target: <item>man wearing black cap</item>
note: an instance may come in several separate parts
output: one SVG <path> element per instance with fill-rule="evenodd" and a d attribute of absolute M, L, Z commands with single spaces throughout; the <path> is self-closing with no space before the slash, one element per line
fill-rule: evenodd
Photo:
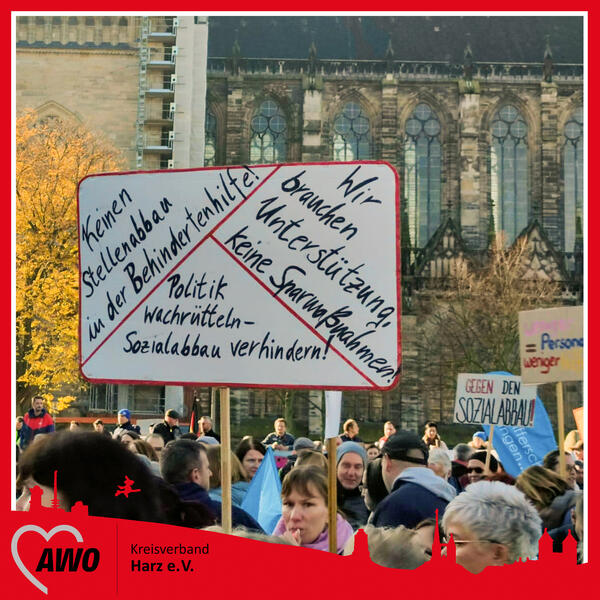
<path fill-rule="evenodd" d="M 395 527 L 401 524 L 408 528 L 413 528 L 425 518 L 435 517 L 435 510 L 439 509 L 440 519 L 448 503 L 456 494 L 454 488 L 427 468 L 428 450 L 415 433 L 400 430 L 389 438 L 382 448 L 382 476 L 386 487 L 391 493 L 381 501 L 372 517 L 371 523 L 377 527 Z"/>
<path fill-rule="evenodd" d="M 178 425 L 178 423 L 180 416 L 178 412 L 173 409 L 166 410 L 164 421 L 154 427 L 153 433 L 161 435 L 163 437 L 165 445 L 170 441 L 173 441 L 181 436 L 181 431 Z"/>

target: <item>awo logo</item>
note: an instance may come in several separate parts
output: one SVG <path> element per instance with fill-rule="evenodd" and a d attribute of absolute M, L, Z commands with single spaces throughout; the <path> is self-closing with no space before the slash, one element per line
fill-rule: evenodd
<path fill-rule="evenodd" d="M 100 556 L 98 548 L 66 547 L 51 548 L 47 547 L 42 550 L 35 569 L 35 573 L 54 572 L 73 572 L 81 570 L 88 572 L 94 571 L 98 567 Z M 32 531 L 38 533 L 48 542 L 58 532 L 67 532 L 72 534 L 78 543 L 83 543 L 83 538 L 80 532 L 72 526 L 67 524 L 54 527 L 48 532 L 36 525 L 26 525 L 18 529 L 12 537 L 11 549 L 14 561 L 26 578 L 36 587 L 44 593 L 48 595 L 48 588 L 38 580 L 24 564 L 18 552 L 18 543 L 20 538 L 24 533 Z"/>

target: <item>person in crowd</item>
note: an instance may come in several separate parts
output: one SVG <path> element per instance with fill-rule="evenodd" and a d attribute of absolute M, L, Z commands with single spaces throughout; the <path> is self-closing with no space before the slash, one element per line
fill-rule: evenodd
<path fill-rule="evenodd" d="M 303 547 L 327 551 L 329 547 L 328 526 L 328 487 L 327 476 L 321 467 L 311 465 L 296 467 L 289 472 L 284 479 L 281 492 L 282 500 L 282 515 L 273 532 L 273 536 L 281 536 Z M 340 555 L 345 545 L 352 536 L 353 530 L 351 526 L 339 513 L 337 519 L 337 550 Z"/>
<path fill-rule="evenodd" d="M 120 442 L 127 446 L 137 439 L 141 439 L 141 437 L 136 431 L 130 430 L 132 431 L 126 430 L 116 439 Z"/>
<path fill-rule="evenodd" d="M 207 446 L 220 445 L 218 441 L 214 438 L 209 436 L 201 436 L 193 438 L 199 443 L 201 443 Z M 189 439 L 191 438 L 186 438 Z"/>
<path fill-rule="evenodd" d="M 452 464 L 447 452 L 439 448 L 431 448 L 428 458 L 428 467 L 437 475 L 446 481 L 449 479 L 452 469 Z"/>
<path fill-rule="evenodd" d="M 579 494 L 574 508 L 571 509 L 571 521 L 553 529 L 547 531 L 553 541 L 553 552 L 562 552 L 562 543 L 569 533 L 578 543 L 578 564 L 580 563 L 579 556 L 579 550 L 583 540 L 583 494 Z"/>
<path fill-rule="evenodd" d="M 467 444 L 463 443 L 458 443 L 453 449 L 452 471 L 448 481 L 456 490 L 459 494 L 468 483 L 467 468 L 468 460 L 473 452 L 472 448 Z"/>
<path fill-rule="evenodd" d="M 427 468 L 428 451 L 426 445 L 412 432 L 399 430 L 395 435 L 391 436 L 382 448 L 382 474 L 386 487 L 390 493 L 380 502 L 370 522 L 377 527 L 396 527 L 401 524 L 411 529 L 424 519 L 434 517 L 436 508 L 442 515 L 447 505 L 457 494 L 454 488 Z"/>
<path fill-rule="evenodd" d="M 358 443 L 362 443 L 362 439 L 358 437 L 359 429 L 358 423 L 353 419 L 349 419 L 344 422 L 343 427 L 343 433 L 340 437 L 341 442 L 352 441 Z"/>
<path fill-rule="evenodd" d="M 467 473 L 468 481 L 467 485 L 483 480 L 487 480 L 494 476 L 498 471 L 498 460 L 492 455 L 490 455 L 489 467 L 487 470 L 485 465 L 487 457 L 487 451 L 478 451 L 471 455 L 467 463 Z"/>
<path fill-rule="evenodd" d="M 247 475 L 247 480 L 250 482 L 258 470 L 266 452 L 266 450 L 262 443 L 250 437 L 246 437 L 241 440 L 236 449 L 235 453 Z"/>
<path fill-rule="evenodd" d="M 323 453 L 315 450 L 307 449 L 300 449 L 297 455 L 296 461 L 292 463 L 294 467 L 301 466 L 312 465 L 320 467 L 326 474 L 328 471 L 328 463 L 326 458 Z"/>
<path fill-rule="evenodd" d="M 186 433 L 181 435 L 177 438 L 175 439 L 188 439 L 194 441 L 198 440 L 198 436 L 196 433 L 192 432 L 188 432 Z M 215 440 L 215 443 L 219 443 L 217 442 Z"/>
<path fill-rule="evenodd" d="M 511 564 L 520 559 L 536 559 L 538 552 L 538 544 L 541 533 L 541 520 L 535 509 L 529 502 L 523 493 L 514 487 L 498 482 L 480 481 L 469 486 L 448 504 L 443 516 L 442 525 L 447 539 L 452 536 L 456 550 L 456 562 L 470 572 L 476 574 L 481 572 L 488 566 Z"/>
<path fill-rule="evenodd" d="M 74 420 L 72 420 L 71 422 L 70 420 L 69 429 L 71 431 L 76 431 L 80 430 L 80 424 L 78 421 Z"/>
<path fill-rule="evenodd" d="M 23 425 L 24 420 L 22 416 L 18 416 L 16 419 L 16 446 L 19 447 L 20 445 L 20 438 L 21 432 Z"/>
<path fill-rule="evenodd" d="M 151 433 L 146 435 L 144 439 L 147 443 L 148 442 L 156 454 L 157 457 L 159 457 L 165 444 L 162 436 L 158 434 Z"/>
<path fill-rule="evenodd" d="M 43 490 L 42 506 L 51 507 L 54 494 L 54 473 L 56 470 L 59 508 L 69 511 L 78 500 L 87 506 L 89 515 L 157 522 L 163 522 L 159 491 L 155 479 L 145 465 L 134 456 L 124 445 L 106 437 L 97 435 L 93 432 L 81 432 L 75 433 L 65 430 L 53 435 L 46 436 L 23 453 L 19 467 L 19 483 L 25 490 L 17 502 L 17 510 L 29 510 L 30 489 L 37 485 Z M 122 494 L 114 495 L 124 485 L 126 477 L 133 482 L 133 488 L 141 490 L 126 497 Z"/>
<path fill-rule="evenodd" d="M 161 475 L 158 460 L 158 456 L 151 445 L 143 439 L 139 438 L 134 440 L 127 445 L 129 449 L 137 455 L 148 467 L 155 477 L 161 477 Z"/>
<path fill-rule="evenodd" d="M 369 517 L 369 511 L 365 505 L 360 487 L 362 482 L 363 473 L 367 463 L 366 452 L 362 444 L 351 441 L 347 441 L 338 446 L 336 451 L 337 501 L 338 509 L 344 514 L 354 530 L 365 524 Z"/>
<path fill-rule="evenodd" d="M 160 457 L 160 470 L 164 480 L 174 486 L 181 500 L 200 503 L 217 515 L 217 521 L 221 522 L 221 503 L 210 498 L 209 493 L 211 472 L 205 447 L 201 444 L 191 440 L 174 440 L 165 445 Z M 232 522 L 234 526 L 243 526 L 256 531 L 263 532 L 262 528 L 250 515 L 240 508 L 232 505 Z"/>
<path fill-rule="evenodd" d="M 274 450 L 288 451 L 292 450 L 295 439 L 291 434 L 287 433 L 287 421 L 283 418 L 277 418 L 274 422 L 274 432 L 273 432 L 266 436 L 262 443 L 265 446 L 271 445 Z"/>
<path fill-rule="evenodd" d="M 532 503 L 538 511 L 542 520 L 542 527 L 550 530 L 571 523 L 571 510 L 574 506 L 581 492 L 573 490 L 559 475 L 548 469 L 540 466 L 535 465 L 526 469 L 517 477 L 515 485 Z"/>
<path fill-rule="evenodd" d="M 139 436 L 141 432 L 139 426 L 134 426 L 131 422 L 131 412 L 125 408 L 118 411 L 117 417 L 117 421 L 118 425 L 113 432 L 113 439 L 119 439 L 123 433 L 131 431 L 135 433 Z"/>
<path fill-rule="evenodd" d="M 584 463 L 579 460 L 575 460 L 576 476 L 576 482 L 579 488 L 582 492 L 584 488 Z"/>
<path fill-rule="evenodd" d="M 570 430 L 565 437 L 564 441 L 563 448 L 565 452 L 573 452 L 573 449 L 577 443 L 581 440 L 578 430 Z"/>
<path fill-rule="evenodd" d="M 201 416 L 199 423 L 200 427 L 201 435 L 214 438 L 220 444 L 221 440 L 220 436 L 214 431 L 212 419 L 208 416 Z"/>
<path fill-rule="evenodd" d="M 278 459 L 282 459 L 284 462 L 283 466 L 279 469 L 279 474 L 281 481 L 294 466 L 300 452 L 307 450 L 314 451 L 315 447 L 314 443 L 309 438 L 303 437 L 299 437 L 295 439 L 293 446 L 292 454 L 288 458 L 280 457 L 276 457 L 276 463 Z"/>
<path fill-rule="evenodd" d="M 577 471 L 575 465 L 575 461 L 570 452 L 564 452 L 566 467 L 566 481 L 571 489 L 578 489 L 577 482 Z M 543 459 L 543 465 L 544 467 L 553 471 L 558 474 L 560 474 L 560 467 L 559 450 L 553 450 L 545 455 Z"/>
<path fill-rule="evenodd" d="M 221 459 L 221 445 L 209 445 L 206 449 L 211 473 L 209 495 L 211 499 L 221 502 L 222 494 Z M 231 487 L 232 503 L 240 508 L 249 486 L 247 479 L 247 475 L 243 468 L 241 463 L 235 454 L 231 452 L 230 460 L 231 464 Z"/>
<path fill-rule="evenodd" d="M 179 424 L 180 415 L 175 409 L 170 409 L 165 412 L 164 421 L 156 425 L 155 426 L 152 433 L 162 435 L 165 445 L 169 442 L 181 437 L 182 433 Z"/>
<path fill-rule="evenodd" d="M 370 462 L 374 460 L 380 456 L 380 452 L 379 447 L 375 444 L 370 444 L 366 449 L 368 462 Z"/>
<path fill-rule="evenodd" d="M 571 452 L 575 459 L 575 462 L 579 461 L 583 462 L 584 458 L 584 442 L 581 440 L 577 441 L 574 446 L 572 446 Z"/>
<path fill-rule="evenodd" d="M 33 396 L 31 403 L 31 407 L 24 416 L 19 438 L 20 450 L 25 450 L 33 441 L 37 435 L 52 433 L 55 431 L 55 427 L 54 422 L 50 414 L 45 409 L 43 396 Z"/>
<path fill-rule="evenodd" d="M 415 569 L 431 559 L 436 523 L 435 519 L 428 519 L 419 523 L 413 530 L 403 526 L 393 527 L 375 527 L 369 524 L 363 529 L 367 535 L 370 557 L 373 562 L 384 567 L 400 569 Z M 344 549 L 344 555 L 352 554 L 354 547 L 354 536 L 346 545 Z M 443 539 L 443 532 L 440 525 L 438 529 L 439 540 Z"/>
<path fill-rule="evenodd" d="M 478 451 L 487 448 L 487 437 L 484 431 L 479 431 L 472 435 L 472 439 L 468 444 L 473 450 Z"/>
<path fill-rule="evenodd" d="M 397 432 L 397 428 L 395 424 L 391 421 L 385 421 L 383 428 L 383 436 L 379 438 L 379 439 L 376 445 L 381 449 L 383 445 L 389 438 L 389 437 Z"/>
<path fill-rule="evenodd" d="M 437 423 L 431 421 L 426 423 L 422 440 L 429 449 L 433 447 L 442 449 L 447 451 L 448 449 L 446 444 L 442 440 L 438 433 L 438 427 Z"/>
<path fill-rule="evenodd" d="M 100 419 L 96 419 L 93 423 L 93 429 L 94 431 L 103 435 L 107 437 L 112 437 L 111 435 L 105 427 L 104 422 Z"/>
<path fill-rule="evenodd" d="M 380 502 L 387 496 L 388 492 L 382 474 L 381 458 L 378 458 L 368 463 L 363 475 L 362 488 L 363 499 L 367 509 L 373 513 Z"/>

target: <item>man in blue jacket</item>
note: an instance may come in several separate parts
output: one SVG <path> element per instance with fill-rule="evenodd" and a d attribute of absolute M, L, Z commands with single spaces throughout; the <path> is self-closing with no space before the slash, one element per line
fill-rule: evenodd
<path fill-rule="evenodd" d="M 449 501 L 455 497 L 456 493 L 453 487 L 427 467 L 428 450 L 416 434 L 408 431 L 400 430 L 389 438 L 382 448 L 382 477 L 390 494 L 378 505 L 370 523 L 378 527 L 395 527 L 401 524 L 408 528 L 413 528 L 422 520 L 435 516 L 435 510 L 438 509 L 440 519 Z"/>
<path fill-rule="evenodd" d="M 216 515 L 219 523 L 221 523 L 221 503 L 210 498 L 208 493 L 211 473 L 206 450 L 202 444 L 192 440 L 184 439 L 180 439 L 169 442 L 163 449 L 160 456 L 160 469 L 163 479 L 175 487 L 181 500 L 201 503 Z M 234 527 L 243 526 L 251 530 L 264 533 L 261 527 L 253 517 L 239 507 L 232 506 L 232 523 Z"/>

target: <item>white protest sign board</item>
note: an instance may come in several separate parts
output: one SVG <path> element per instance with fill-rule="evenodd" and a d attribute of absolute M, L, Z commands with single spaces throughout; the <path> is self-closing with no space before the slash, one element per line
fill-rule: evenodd
<path fill-rule="evenodd" d="M 90 381 L 266 387 L 273 386 L 348 389 L 389 389 L 396 384 L 400 369 L 400 292 L 398 182 L 395 170 L 385 162 L 346 163 L 272 165 L 95 175 L 85 178 L 79 185 L 80 309 L 80 371 Z"/>
<path fill-rule="evenodd" d="M 570 306 L 519 312 L 520 355 L 521 361 L 521 375 L 523 382 L 540 384 L 545 383 L 567 381 L 578 381 L 583 379 L 583 350 L 584 346 L 583 327 L 583 306 Z"/>
<path fill-rule="evenodd" d="M 457 378 L 457 387 L 454 412 L 454 422 L 462 424 L 481 424 L 520 427 L 532 427 L 534 422 L 534 416 L 537 387 L 532 385 L 523 385 L 519 376 L 492 374 L 459 374 Z"/>

